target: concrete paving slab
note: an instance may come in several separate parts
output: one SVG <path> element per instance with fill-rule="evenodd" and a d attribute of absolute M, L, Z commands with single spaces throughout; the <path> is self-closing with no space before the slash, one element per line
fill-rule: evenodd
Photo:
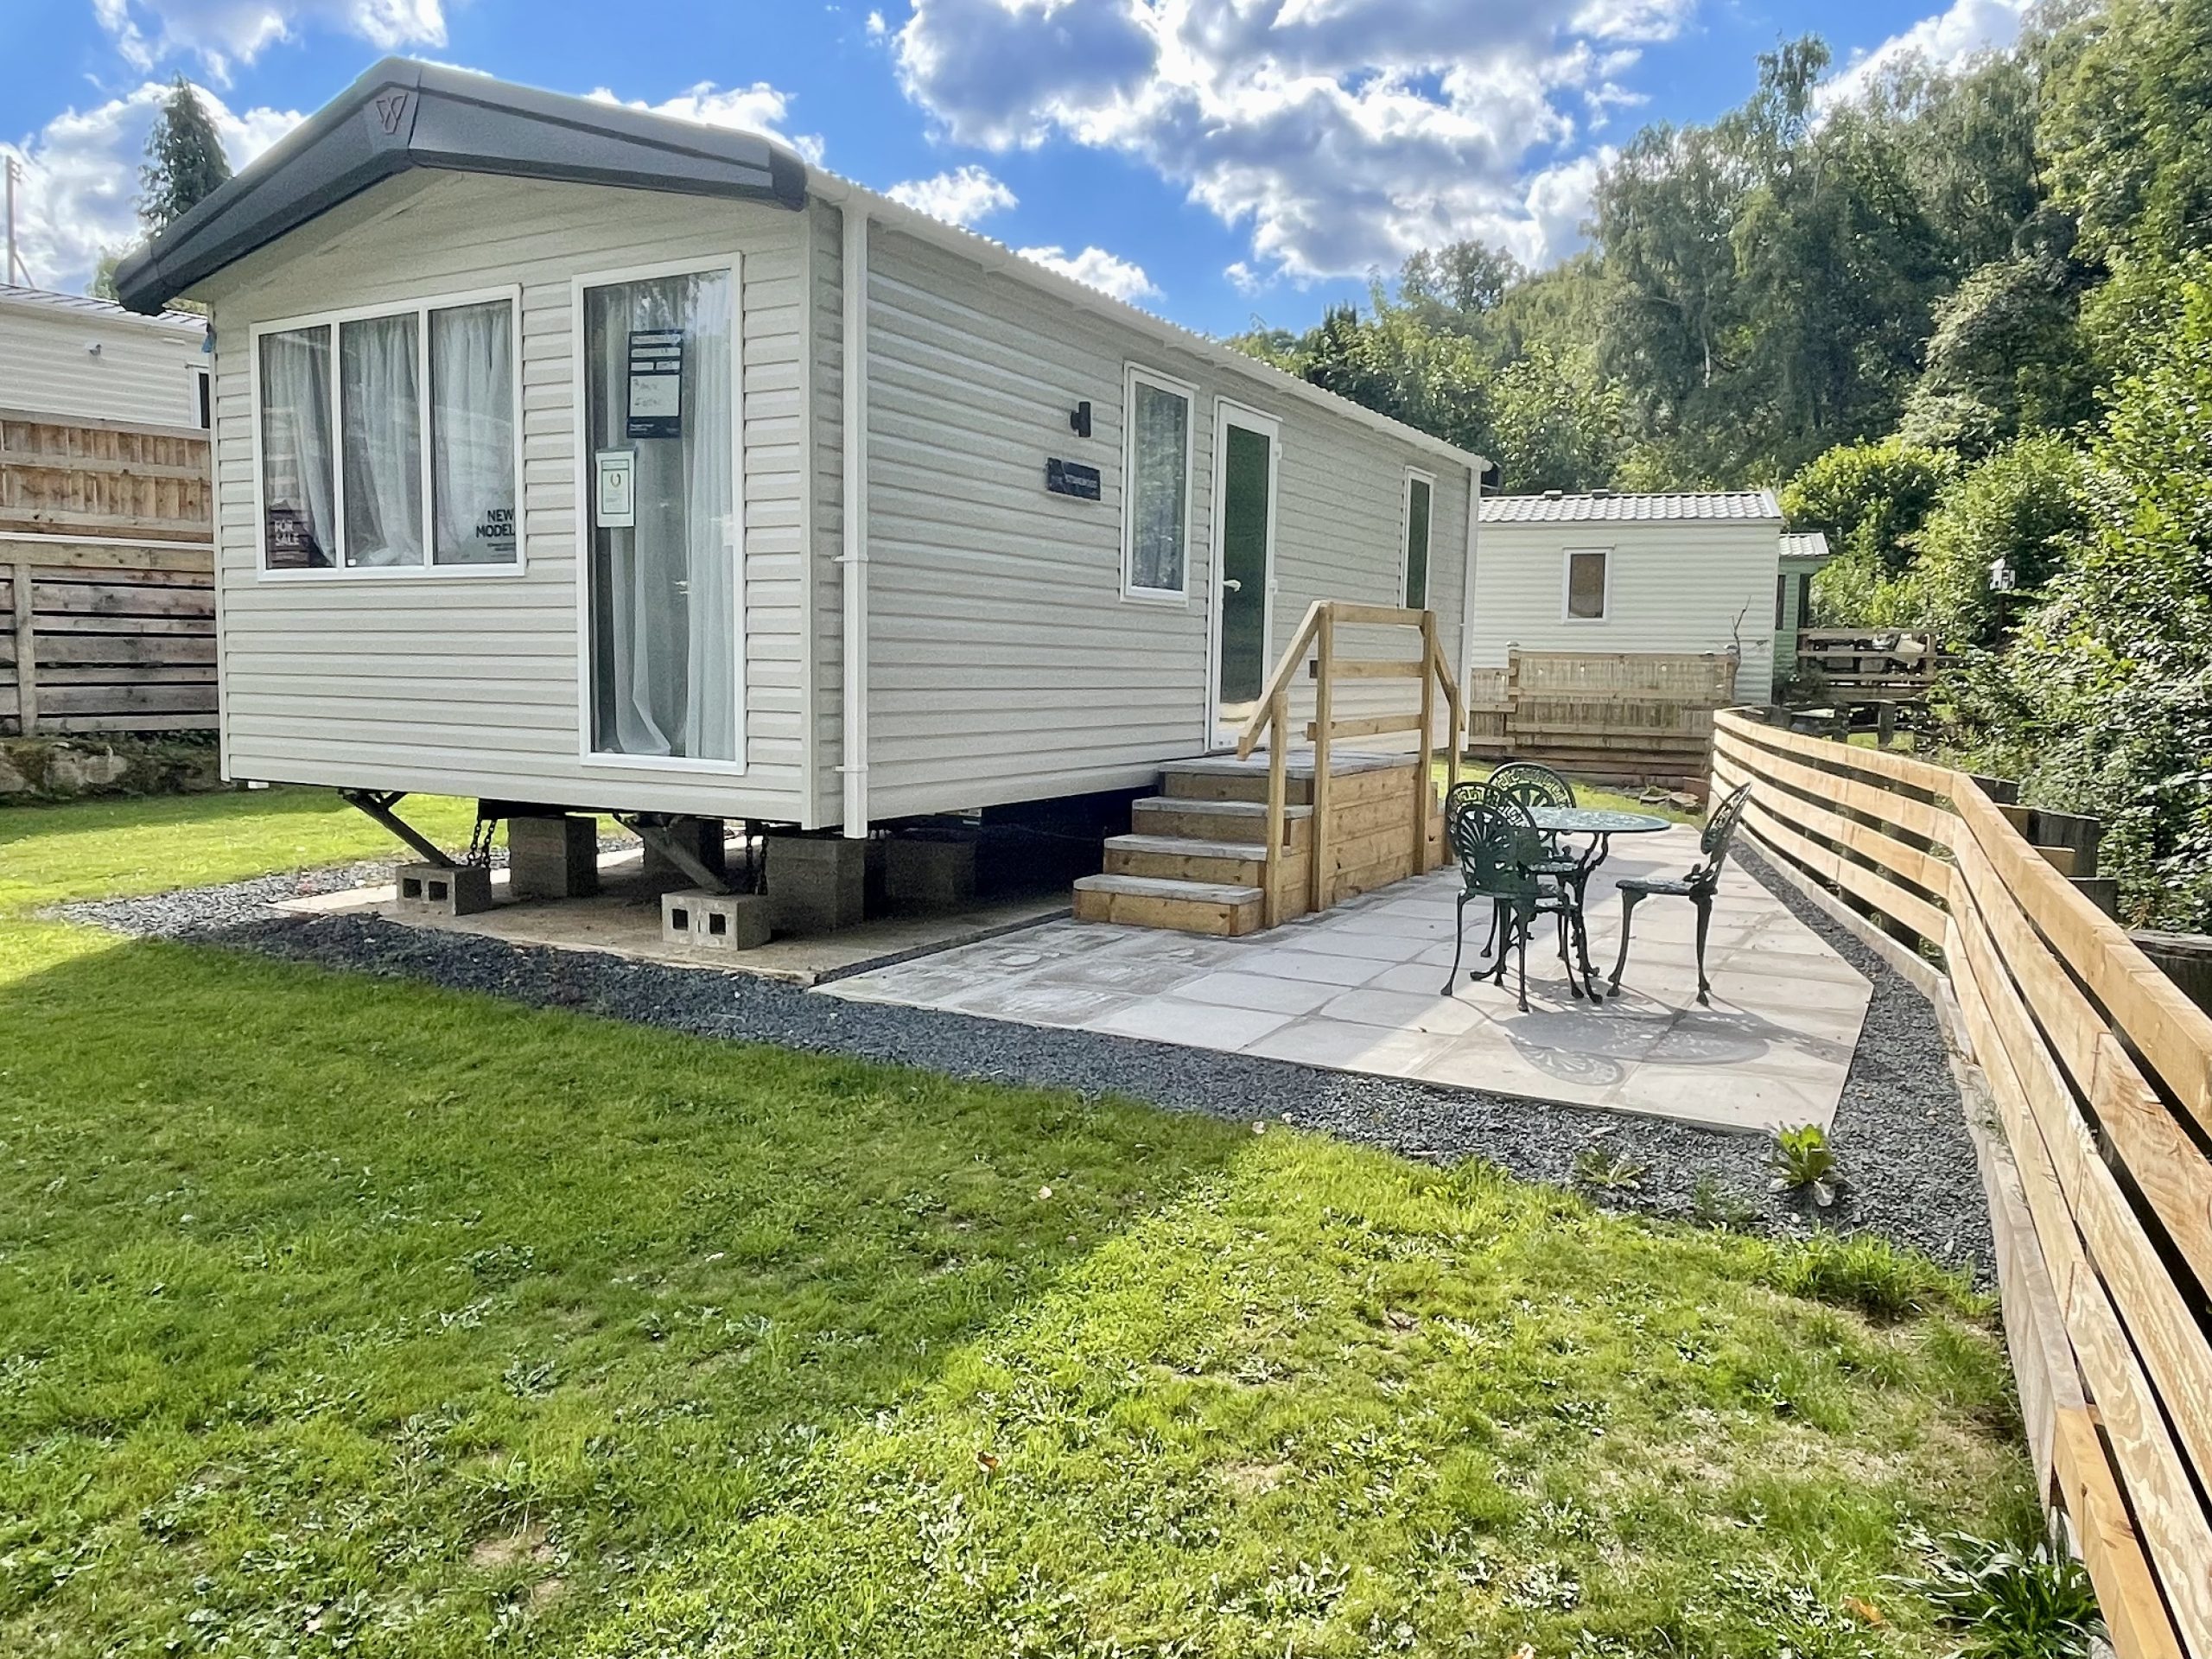
<path fill-rule="evenodd" d="M 1629 972 L 1621 995 L 1591 1003 L 1572 996 L 1548 928 L 1529 950 L 1529 1009 L 1519 1008 L 1511 966 L 1503 987 L 1480 977 L 1488 906 L 1470 905 L 1463 965 L 1448 997 L 1439 994 L 1452 955 L 1457 872 L 1417 877 L 1249 939 L 1230 941 L 1062 921 L 821 988 L 824 994 L 910 1001 L 1369 1073 L 1751 1131 L 1833 1118 L 1869 999 L 1866 983 L 1748 875 L 1732 870 L 1724 880 L 1707 952 L 1716 993 L 1712 1007 L 1696 1005 L 1690 906 L 1657 898 L 1638 906 Z M 1609 880 L 1627 872 L 1679 874 L 1696 861 L 1694 834 L 1680 829 L 1651 837 L 1632 861 L 1617 853 L 1591 884 L 1591 954 L 1603 976 L 1618 948 L 1618 902 Z"/>

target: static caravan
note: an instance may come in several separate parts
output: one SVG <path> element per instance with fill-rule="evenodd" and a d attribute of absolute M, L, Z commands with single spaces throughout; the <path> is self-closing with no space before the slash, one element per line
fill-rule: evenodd
<path fill-rule="evenodd" d="M 1814 575 L 1834 556 L 1822 531 L 1786 533 L 1780 538 L 1775 614 L 1775 672 L 1777 682 L 1789 674 L 1796 664 L 1798 632 L 1811 626 L 1810 584 Z"/>
<path fill-rule="evenodd" d="M 222 753 L 231 777 L 335 785 L 377 799 L 420 791 L 478 797 L 490 815 L 569 809 L 855 837 L 926 817 L 1157 786 L 1162 769 L 1228 745 L 1317 600 L 1427 614 L 1440 660 L 1464 669 L 1471 506 L 1485 462 L 822 171 L 772 140 L 391 59 L 124 264 L 124 303 L 149 312 L 183 295 L 209 306 L 215 346 Z"/>
<path fill-rule="evenodd" d="M 206 322 L 194 314 L 168 311 L 145 316 L 109 301 L 0 284 L 0 411 L 50 418 L 205 429 L 210 423 L 209 359 L 205 353 Z"/>
<path fill-rule="evenodd" d="M 1745 701 L 1765 702 L 1772 682 L 1774 629 L 1769 619 L 1777 590 L 1782 514 L 1771 492 L 1760 491 L 1700 493 L 1550 493 L 1482 499 L 1469 658 L 1475 671 L 1506 669 L 1515 651 L 1589 653 L 1736 654 L 1735 696 Z"/>

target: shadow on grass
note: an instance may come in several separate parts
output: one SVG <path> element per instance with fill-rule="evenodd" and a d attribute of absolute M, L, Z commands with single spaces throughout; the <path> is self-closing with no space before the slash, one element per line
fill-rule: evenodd
<path fill-rule="evenodd" d="M 1217 1172 L 1240 1136 L 1208 1120 L 670 1033 L 494 1000 L 168 944 L 133 943 L 62 959 L 6 985 L 0 1022 L 0 1647 L 154 1650 L 163 1642 L 325 1644 L 404 1611 L 409 1653 L 481 1649 L 487 1580 L 556 1588 L 578 1619 L 607 1591 L 776 1502 L 817 1439 L 894 1410 L 964 1345 L 1049 1291 L 1066 1268 Z M 567 1623 L 556 1608 L 531 1633 L 548 1640 Z"/>

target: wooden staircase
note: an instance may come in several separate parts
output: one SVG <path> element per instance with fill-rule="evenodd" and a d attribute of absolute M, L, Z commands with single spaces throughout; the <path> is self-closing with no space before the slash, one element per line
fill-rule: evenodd
<path fill-rule="evenodd" d="M 1162 792 L 1135 803 L 1131 833 L 1107 841 L 1104 873 L 1075 883 L 1075 918 L 1227 936 L 1244 935 L 1440 865 L 1446 856 L 1439 792 L 1429 772 L 1440 690 L 1448 716 L 1444 731 L 1447 784 L 1457 782 L 1464 710 L 1453 672 L 1438 647 L 1433 613 L 1325 600 L 1310 607 L 1241 732 L 1236 753 L 1172 763 L 1162 770 Z M 1332 713 L 1338 682 L 1403 683 L 1417 696 L 1418 709 L 1338 718 Z M 1418 632 L 1417 656 L 1338 660 L 1338 626 Z M 1292 688 L 1303 671 L 1313 678 L 1312 716 L 1301 728 L 1309 748 L 1294 753 Z M 1338 751 L 1335 741 L 1396 734 L 1414 738 L 1402 753 Z"/>

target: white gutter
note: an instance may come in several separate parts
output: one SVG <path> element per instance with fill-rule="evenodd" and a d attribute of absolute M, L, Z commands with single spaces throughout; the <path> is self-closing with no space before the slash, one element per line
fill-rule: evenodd
<path fill-rule="evenodd" d="M 841 761 L 843 836 L 853 839 L 868 835 L 868 216 L 864 203 L 848 198 L 842 209 L 842 344 L 841 415 L 842 429 L 842 551 L 841 556 L 842 695 Z"/>

